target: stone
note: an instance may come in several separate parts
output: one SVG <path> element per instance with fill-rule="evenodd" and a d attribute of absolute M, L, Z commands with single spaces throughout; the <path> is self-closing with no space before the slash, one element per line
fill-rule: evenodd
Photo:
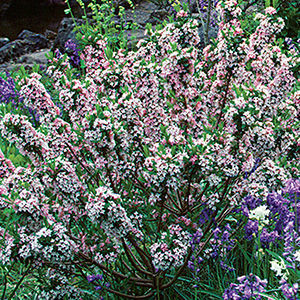
<path fill-rule="evenodd" d="M 20 33 L 20 34 L 16 40 L 8 43 L 1 47 L 0 50 L 0 63 L 13 59 L 20 57 L 22 55 L 33 52 L 40 49 L 46 48 L 50 45 L 49 44 L 48 40 L 43 35 L 34 33 L 30 31 L 26 30 L 25 30 Z"/>
<path fill-rule="evenodd" d="M 162 23 L 162 21 L 168 18 L 169 15 L 170 17 L 170 13 L 163 9 L 159 10 L 156 10 L 151 13 L 148 20 L 147 19 L 147 23 L 152 23 L 150 24 L 155 25 L 157 24 Z"/>
<path fill-rule="evenodd" d="M 49 43 L 48 39 L 44 36 L 45 35 L 35 33 L 28 30 L 24 30 L 18 35 L 17 39 L 21 40 L 25 40 L 29 41 L 34 44 L 36 48 L 35 50 L 46 48 L 48 47 Z"/>
<path fill-rule="evenodd" d="M 137 42 L 146 37 L 144 29 L 139 29 L 137 30 L 132 31 L 130 30 L 126 31 L 128 42 L 127 46 L 129 50 L 132 50 L 133 46 L 137 44 Z"/>
<path fill-rule="evenodd" d="M 7 61 L 20 56 L 25 53 L 34 50 L 34 46 L 32 43 L 28 43 L 28 41 L 22 40 L 16 40 L 7 44 L 0 48 L 0 63 Z"/>
<path fill-rule="evenodd" d="M 5 37 L 1 37 L 0 40 L 0 48 L 9 43 L 11 41 L 9 39 Z"/>
<path fill-rule="evenodd" d="M 136 5 L 135 11 L 134 13 L 130 10 L 125 11 L 125 20 L 128 22 L 135 22 L 139 25 L 143 27 L 147 24 L 149 19 L 152 12 L 158 9 L 158 8 L 154 3 L 150 2 L 141 2 L 140 4 Z"/>
<path fill-rule="evenodd" d="M 21 56 L 17 61 L 19 63 L 25 63 L 29 65 L 39 64 L 40 65 L 44 65 L 46 64 L 48 60 L 46 56 L 49 52 L 49 49 L 44 49 L 42 50 Z"/>
<path fill-rule="evenodd" d="M 53 45 L 53 49 L 60 49 L 63 53 L 65 49 L 65 43 L 70 39 L 75 40 L 76 38 L 76 32 L 74 32 L 75 27 L 74 20 L 71 18 L 63 18 L 58 29 L 58 32 Z M 75 19 L 77 25 L 81 25 L 84 21 L 80 19 Z"/>
<path fill-rule="evenodd" d="M 55 39 L 57 35 L 57 33 L 51 30 L 47 29 L 44 33 L 44 35 L 47 39 L 52 41 L 55 40 Z"/>
<path fill-rule="evenodd" d="M 190 13 L 194 14 L 192 13 L 199 13 L 198 11 L 197 0 L 191 0 L 188 2 L 188 6 Z"/>

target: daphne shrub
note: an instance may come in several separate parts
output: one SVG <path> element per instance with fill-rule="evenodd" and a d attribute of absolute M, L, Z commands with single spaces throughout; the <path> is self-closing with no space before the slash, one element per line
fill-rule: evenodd
<path fill-rule="evenodd" d="M 201 277 L 205 268 L 216 258 L 225 271 L 239 272 L 234 262 L 227 259 L 237 248 L 237 237 L 245 234 L 244 228 L 249 218 L 258 224 L 251 245 L 255 248 L 260 232 L 272 230 L 281 236 L 264 237 L 263 250 L 295 230 L 295 223 L 282 220 L 275 200 L 266 200 L 267 195 L 282 189 L 286 180 L 291 183 L 298 173 L 297 166 L 298 154 L 293 150 L 297 145 L 297 103 L 300 99 L 292 69 L 296 63 L 292 53 L 279 47 L 275 36 L 284 28 L 284 23 L 273 8 L 267 8 L 264 14 L 256 14 L 257 26 L 253 33 L 245 32 L 240 22 L 241 10 L 234 0 L 218 2 L 217 9 L 222 19 L 216 43 L 210 45 L 202 51 L 199 47 L 198 23 L 179 10 L 177 19 L 156 31 L 148 29 L 149 38 L 139 42 L 135 50 L 113 48 L 110 41 L 100 34 L 94 35 L 92 43 L 83 49 L 80 58 L 84 66 L 84 75 L 78 77 L 66 57 L 53 57 L 46 71 L 52 83 L 46 86 L 41 75 L 35 73 L 19 80 L 20 92 L 26 106 L 35 110 L 40 117 L 40 125 L 36 127 L 26 116 L 11 112 L 1 117 L 0 128 L 1 137 L 14 144 L 31 163 L 19 168 L 3 168 L 0 188 L 1 226 L 3 234 L 0 256 L 1 265 L 8 267 L 21 266 L 23 271 L 20 280 L 31 279 L 38 294 L 47 299 L 67 297 L 71 299 L 98 297 L 105 295 L 135 299 L 143 299 L 176 294 L 183 278 L 189 277 L 188 283 Z M 234 292 L 245 290 L 253 285 L 263 292 L 265 281 L 246 277 L 230 288 Z M 284 245 L 286 260 L 295 254 L 294 240 L 291 247 Z M 293 205 L 279 200 L 290 211 Z M 252 205 L 245 203 L 247 197 Z"/>

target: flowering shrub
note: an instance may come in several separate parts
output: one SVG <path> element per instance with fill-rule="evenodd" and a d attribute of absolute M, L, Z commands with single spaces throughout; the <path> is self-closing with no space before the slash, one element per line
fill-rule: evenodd
<path fill-rule="evenodd" d="M 270 256 L 273 245 L 281 244 L 281 253 L 292 272 L 282 279 L 280 297 L 288 292 L 293 293 L 297 286 L 290 286 L 298 267 L 291 257 L 298 257 L 297 244 L 299 182 L 292 178 L 298 176 L 297 161 L 297 108 L 299 97 L 292 69 L 297 61 L 290 52 L 281 50 L 276 41 L 276 35 L 284 26 L 283 20 L 276 17 L 274 9 L 268 8 L 264 14 L 257 14 L 258 27 L 251 33 L 244 32 L 239 19 L 241 11 L 235 0 L 219 2 L 217 8 L 222 18 L 217 41 L 203 50 L 199 49 L 198 23 L 179 11 L 177 20 L 156 31 L 148 30 L 149 39 L 140 41 L 134 51 L 123 49 L 113 51 L 104 37 L 100 36 L 82 50 L 81 59 L 85 66 L 84 75 L 78 79 L 67 57 L 54 57 L 46 71 L 51 80 L 54 97 L 43 85 L 41 76 L 36 73 L 20 80 L 20 93 L 27 107 L 35 110 L 40 117 L 40 126 L 34 127 L 26 116 L 9 113 L 2 118 L 0 124 L 1 136 L 18 147 L 20 153 L 30 159 L 30 164 L 15 169 L 3 156 L 6 167 L 2 169 L 0 206 L 2 210 L 1 224 L 3 235 L 0 254 L 1 264 L 12 268 L 14 264 L 28 266 L 21 278 L 35 276 L 35 285 L 42 299 L 52 299 L 90 297 L 105 293 L 131 299 L 145 299 L 157 295 L 165 296 L 175 290 L 183 276 L 190 276 L 190 281 L 200 282 L 202 265 L 216 258 L 223 269 L 240 272 L 227 258 L 238 247 L 237 236 L 244 233 L 254 246 L 259 245 L 257 257 L 264 251 Z M 267 281 L 248 273 L 225 291 L 224 298 L 247 291 L 248 298 L 267 291 Z M 283 188 L 283 194 L 276 192 Z"/>

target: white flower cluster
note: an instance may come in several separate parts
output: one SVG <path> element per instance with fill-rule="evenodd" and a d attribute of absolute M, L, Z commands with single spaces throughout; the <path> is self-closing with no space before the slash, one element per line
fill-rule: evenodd
<path fill-rule="evenodd" d="M 285 263 L 283 259 L 279 260 L 273 260 L 270 262 L 271 266 L 270 268 L 276 273 L 276 276 L 278 276 L 282 278 L 283 279 L 287 279 L 288 277 L 288 270 Z"/>
<path fill-rule="evenodd" d="M 68 237 L 66 228 L 62 225 L 58 223 L 55 223 L 52 228 L 48 228 L 44 227 L 35 233 L 30 234 L 28 235 L 25 227 L 20 228 L 19 232 L 21 240 L 21 246 L 19 250 L 19 254 L 23 259 L 30 257 L 41 258 L 46 261 L 53 264 L 59 264 L 63 262 L 72 260 L 74 253 L 76 247 L 74 242 Z"/>
<path fill-rule="evenodd" d="M 2 119 L 0 123 L 0 132 L 2 137 L 7 139 L 11 143 L 15 143 L 21 154 L 29 157 L 36 166 L 39 161 L 44 159 L 50 150 L 46 142 L 44 135 L 36 131 L 28 120 L 27 116 L 16 115 L 8 113 Z"/>
<path fill-rule="evenodd" d="M 266 205 L 262 205 L 250 211 L 249 215 L 249 219 L 256 220 L 257 220 L 262 224 L 266 224 L 268 223 L 268 219 L 267 218 L 269 215 L 270 211 L 267 207 Z"/>
<path fill-rule="evenodd" d="M 100 186 L 96 191 L 96 196 L 94 197 L 89 196 L 89 200 L 86 204 L 85 209 L 86 210 L 89 217 L 93 222 L 102 221 L 106 213 L 105 206 L 106 203 L 108 205 L 109 200 L 113 200 L 115 201 L 119 199 L 120 199 L 120 195 L 119 195 L 115 193 L 109 188 L 105 186 Z"/>
<path fill-rule="evenodd" d="M 153 264 L 157 269 L 164 270 L 181 266 L 184 262 L 184 260 L 190 246 L 191 237 L 189 233 L 185 231 L 178 225 L 170 225 L 169 228 L 169 232 L 164 232 L 161 236 L 161 238 L 159 242 L 153 244 L 150 248 L 151 257 L 152 257 Z"/>
<path fill-rule="evenodd" d="M 0 227 L 0 236 L 3 237 L 3 241 L 0 245 L 0 262 L 3 264 L 7 264 L 11 262 L 12 247 L 14 246 L 14 238 L 7 233 L 5 229 Z"/>
<path fill-rule="evenodd" d="M 82 294 L 80 289 L 79 289 L 74 285 L 70 284 L 70 279 L 69 281 L 65 274 L 60 274 L 57 270 L 51 269 L 49 269 L 46 275 L 48 286 L 45 286 L 42 290 L 40 294 L 37 298 L 38 300 L 42 300 L 65 299 L 81 299 Z"/>

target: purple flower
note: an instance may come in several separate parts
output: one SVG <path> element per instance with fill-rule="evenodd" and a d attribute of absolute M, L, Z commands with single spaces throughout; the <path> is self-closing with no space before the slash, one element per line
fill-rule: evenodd
<path fill-rule="evenodd" d="M 262 299 L 259 293 L 261 293 L 265 292 L 265 288 L 267 284 L 267 280 L 261 280 L 259 277 L 252 274 L 247 275 L 249 276 L 242 276 L 238 278 L 237 279 L 239 283 L 240 284 L 235 284 L 231 283 L 229 287 L 224 291 L 223 298 L 225 300 L 239 299 L 243 300 L 250 299 L 258 299 L 256 300 Z"/>
<path fill-rule="evenodd" d="M 7 78 L 5 81 L 1 76 L 0 79 L 0 103 L 6 103 L 4 104 L 12 103 L 13 107 L 17 108 L 20 101 L 21 103 L 23 100 L 20 96 L 18 91 L 16 90 L 15 83 L 12 77 L 9 76 L 9 74 L 7 74 Z"/>
<path fill-rule="evenodd" d="M 296 283 L 291 286 L 285 281 L 287 280 L 282 279 L 280 283 L 281 284 L 280 287 L 281 290 L 286 299 L 291 300 L 296 300 L 297 298 L 299 286 L 298 283 Z"/>
<path fill-rule="evenodd" d="M 260 236 L 260 240 L 262 244 L 263 247 L 268 247 L 271 242 L 274 243 L 280 238 L 277 232 L 278 231 L 273 231 L 269 233 L 266 228 L 263 228 L 261 233 Z"/>
<path fill-rule="evenodd" d="M 300 193 L 300 180 L 298 179 L 294 179 L 292 178 L 290 179 L 285 182 L 285 186 L 282 190 L 283 193 Z"/>
<path fill-rule="evenodd" d="M 195 267 L 194 269 L 194 265 L 193 262 L 189 261 L 188 262 L 188 268 L 193 271 L 194 271 Z"/>
<path fill-rule="evenodd" d="M 258 198 L 255 198 L 251 195 L 249 195 L 243 198 L 242 211 L 244 215 L 248 217 L 249 213 L 249 210 L 252 210 L 258 207 L 262 202 L 262 200 Z"/>
<path fill-rule="evenodd" d="M 246 224 L 244 228 L 245 230 L 245 238 L 249 240 L 252 240 L 253 236 L 253 234 L 257 235 L 258 233 L 258 221 L 256 220 L 248 220 L 248 223 Z"/>
<path fill-rule="evenodd" d="M 213 213 L 213 211 L 209 208 L 204 208 L 201 212 L 199 219 L 199 224 L 201 225 L 207 222 L 210 218 L 210 217 Z"/>
<path fill-rule="evenodd" d="M 97 274 L 95 275 L 91 275 L 87 276 L 88 283 L 89 282 L 98 281 L 98 280 L 102 281 L 103 279 L 103 275 L 101 274 Z"/>
<path fill-rule="evenodd" d="M 69 39 L 65 44 L 66 52 L 68 55 L 69 56 L 71 65 L 76 68 L 80 67 L 80 61 L 79 50 L 78 46 L 73 40 Z"/>

